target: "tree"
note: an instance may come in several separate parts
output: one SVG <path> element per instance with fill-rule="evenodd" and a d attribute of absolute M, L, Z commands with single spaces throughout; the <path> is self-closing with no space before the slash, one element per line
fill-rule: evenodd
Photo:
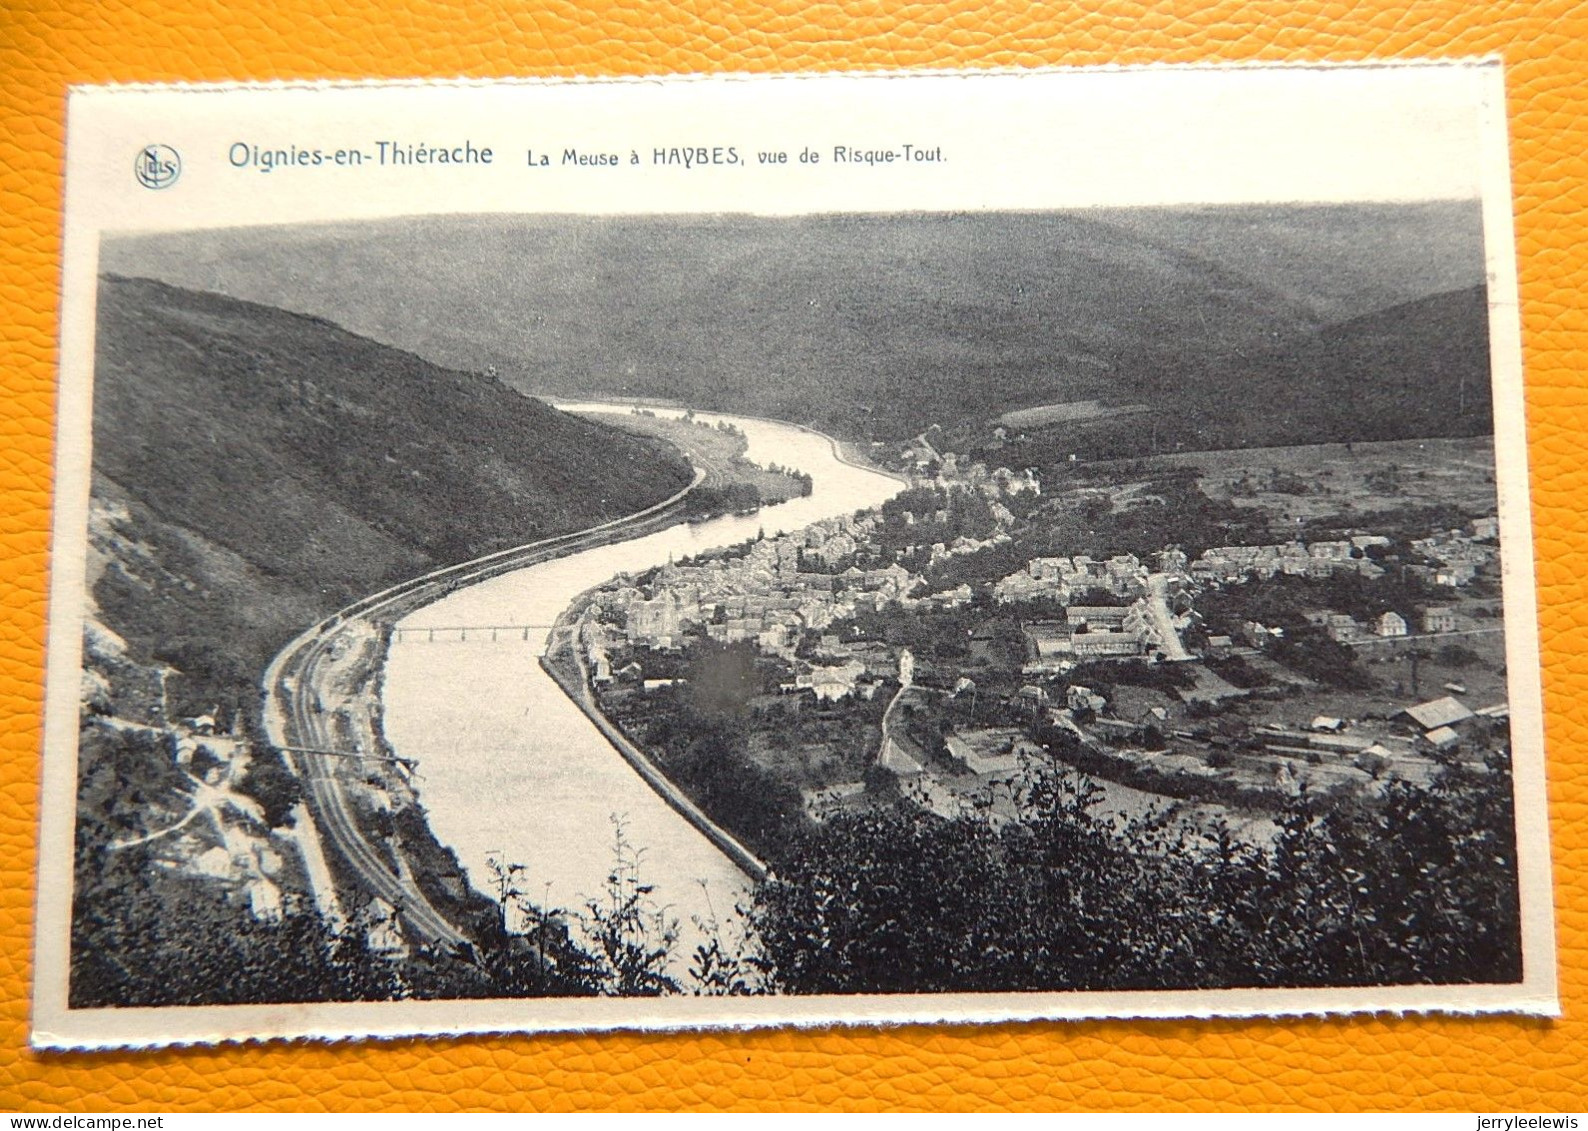
<path fill-rule="evenodd" d="M 588 899 L 583 910 L 576 914 L 588 939 L 595 950 L 597 989 L 603 996 L 656 996 L 680 992 L 679 984 L 667 971 L 679 936 L 678 923 L 653 901 L 654 886 L 642 882 L 640 871 L 643 850 L 628 842 L 622 819 L 614 814 L 614 861 L 601 896 Z"/>
<path fill-rule="evenodd" d="M 690 988 L 697 996 L 752 996 L 766 993 L 770 968 L 751 935 L 742 908 L 737 908 L 731 930 L 719 921 L 711 901 L 708 885 L 702 879 L 701 888 L 708 910 L 707 917 L 695 916 L 693 922 L 704 938 L 696 947 L 689 966 Z"/>
<path fill-rule="evenodd" d="M 258 921 L 243 907 L 231 903 L 215 883 L 156 866 L 146 844 L 119 850 L 109 848 L 92 819 L 79 821 L 73 905 L 69 1000 L 72 1008 L 369 1000 L 405 996 L 393 965 L 367 951 L 357 934 L 333 935 L 313 912 L 289 911 L 278 924 Z"/>
<path fill-rule="evenodd" d="M 238 783 L 239 790 L 252 796 L 261 803 L 267 825 L 273 829 L 285 824 L 289 813 L 304 798 L 300 781 L 286 766 L 279 752 L 270 746 L 259 745 L 252 748 L 247 769 Z"/>
<path fill-rule="evenodd" d="M 1379 797 L 1334 797 L 1305 791 L 1285 805 L 1272 846 L 1242 841 L 1220 820 L 1189 834 L 1183 819 L 1164 809 L 1121 825 L 1094 813 L 1100 792 L 1089 780 L 1047 764 L 1034 765 L 1018 798 L 1018 818 L 996 829 L 979 815 L 945 819 L 907 804 L 836 816 L 798 841 L 756 892 L 751 915 L 780 989 L 790 992 L 875 992 L 1311 986 L 1514 981 L 1520 977 L 1520 930 L 1508 758 L 1501 749 L 1481 769 L 1450 762 L 1427 788 L 1391 779 Z"/>

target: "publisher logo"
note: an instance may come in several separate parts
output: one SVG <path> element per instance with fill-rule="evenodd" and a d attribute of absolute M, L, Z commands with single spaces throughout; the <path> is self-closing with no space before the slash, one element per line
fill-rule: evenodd
<path fill-rule="evenodd" d="M 177 152 L 169 146 L 153 144 L 145 146 L 139 153 L 134 163 L 134 171 L 137 181 L 146 188 L 156 190 L 168 188 L 177 181 L 181 172 L 181 161 Z"/>

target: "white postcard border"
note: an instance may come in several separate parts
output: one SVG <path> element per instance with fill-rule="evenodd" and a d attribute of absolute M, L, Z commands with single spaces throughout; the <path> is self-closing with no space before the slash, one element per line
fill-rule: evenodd
<path fill-rule="evenodd" d="M 1496 59 L 1405 64 L 1196 66 L 919 75 L 761 76 L 501 83 L 284 84 L 90 88 L 74 93 L 69 113 L 58 416 L 34 985 L 33 1044 L 44 1049 L 91 1049 L 287 1039 L 328 1040 L 517 1032 L 964 1023 L 1059 1019 L 1268 1018 L 1350 1013 L 1558 1014 L 1537 624 L 1529 507 L 1520 334 L 1503 73 Z M 444 99 L 529 91 L 572 104 L 592 90 L 624 99 L 648 91 L 684 89 L 714 98 L 776 88 L 815 97 L 830 89 L 902 89 L 918 83 L 1031 83 L 1062 76 L 1367 71 L 1426 72 L 1463 70 L 1480 84 L 1483 222 L 1487 247 L 1495 426 L 1523 927 L 1524 981 L 1514 986 L 1407 986 L 1364 988 L 740 998 L 535 999 L 71 1010 L 66 1008 L 78 697 L 90 475 L 91 390 L 98 242 L 102 231 L 130 229 L 128 205 L 106 204 L 104 186 L 124 172 L 110 167 L 154 137 L 132 139 L 121 108 L 246 94 L 253 98 L 375 98 L 400 91 Z M 972 193 L 965 206 L 1010 207 L 987 193 Z M 167 214 L 152 226 L 169 226 L 177 217 Z M 105 140 L 119 131 L 120 149 Z M 690 190 L 673 187 L 671 201 Z"/>

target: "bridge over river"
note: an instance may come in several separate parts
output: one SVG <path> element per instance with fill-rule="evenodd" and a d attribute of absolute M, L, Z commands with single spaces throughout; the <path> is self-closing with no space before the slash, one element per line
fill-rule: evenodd
<path fill-rule="evenodd" d="M 495 642 L 505 639 L 517 639 L 526 643 L 534 633 L 540 638 L 554 626 L 550 623 L 489 625 L 439 625 L 409 624 L 405 623 L 393 628 L 393 643 L 422 642 L 466 642 L 472 637 L 477 641 Z"/>

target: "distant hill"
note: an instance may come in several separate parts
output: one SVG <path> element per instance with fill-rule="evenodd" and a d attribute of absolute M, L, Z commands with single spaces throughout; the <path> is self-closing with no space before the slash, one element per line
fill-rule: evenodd
<path fill-rule="evenodd" d="M 1433 201 L 1400 204 L 1264 205 L 1118 209 L 1099 214 L 1107 223 L 1141 238 L 1218 262 L 1233 272 L 1306 307 L 1322 323 L 1336 323 L 1423 297 L 1475 285 L 1484 278 L 1481 218 L 1477 202 Z"/>
<path fill-rule="evenodd" d="M 1271 357 L 1273 343 L 1307 341 L 1332 325 L 1484 280 L 1480 213 L 1475 201 L 1426 203 L 1111 210 L 1029 213 L 806 216 L 424 217 L 348 224 L 241 229 L 114 238 L 103 245 L 106 266 L 330 317 L 356 331 L 451 366 L 496 368 L 519 388 L 565 394 L 617 393 L 673 398 L 697 406 L 776 415 L 853 435 L 891 437 L 1037 405 L 1092 398 L 1128 404 L 1168 385 L 1221 380 L 1231 357 Z"/>
<path fill-rule="evenodd" d="M 1480 285 L 1422 298 L 1326 327 L 1316 337 L 1316 352 L 1295 351 L 1303 367 L 1333 377 L 1332 383 L 1320 379 L 1291 398 L 1301 412 L 1322 413 L 1322 398 L 1342 390 L 1347 403 L 1328 439 L 1387 439 L 1405 436 L 1457 436 L 1485 434 L 1493 430 L 1487 289 Z"/>
<path fill-rule="evenodd" d="M 1493 430 L 1486 289 L 1478 285 L 1431 296 L 1318 328 L 1303 327 L 1261 347 L 1204 361 L 1205 369 L 1164 371 L 1137 394 L 1152 410 L 1042 427 L 1026 426 L 1014 443 L 997 445 L 985 424 L 963 427 L 945 442 L 982 458 L 1014 466 L 1052 466 L 1075 454 L 1086 460 L 1169 452 L 1318 443 L 1486 435 Z"/>
<path fill-rule="evenodd" d="M 1294 333 L 1262 350 L 1228 357 L 1217 370 L 1160 389 L 1157 401 L 1166 413 L 1165 431 L 1188 449 L 1486 434 L 1493 431 L 1486 290 L 1480 285 L 1424 298 L 1313 330 Z"/>
<path fill-rule="evenodd" d="M 101 556 L 93 594 L 111 628 L 217 689 L 241 679 L 251 684 L 272 652 L 319 615 L 396 580 L 492 550 L 611 519 L 661 500 L 690 481 L 691 471 L 672 448 L 551 409 L 489 377 L 440 368 L 413 355 L 363 339 L 320 319 L 141 279 L 104 276 L 100 280 L 94 397 L 94 494 L 103 520 L 94 543 Z"/>

